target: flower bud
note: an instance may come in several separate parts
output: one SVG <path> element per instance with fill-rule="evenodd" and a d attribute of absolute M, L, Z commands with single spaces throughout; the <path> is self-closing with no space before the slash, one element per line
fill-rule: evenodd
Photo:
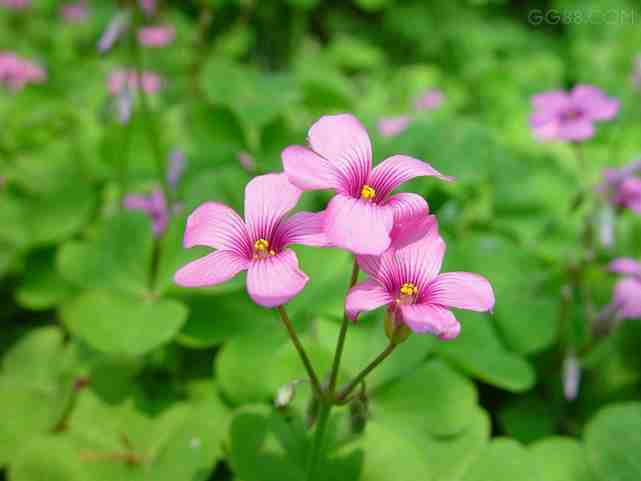
<path fill-rule="evenodd" d="M 282 409 L 288 406 L 293 400 L 295 396 L 296 392 L 296 386 L 303 381 L 299 380 L 295 380 L 278 389 L 276 396 L 274 400 L 274 406 L 278 409 Z"/>
<path fill-rule="evenodd" d="M 412 331 L 404 324 L 401 322 L 397 322 L 394 314 L 387 310 L 385 316 L 384 327 L 385 333 L 391 343 L 395 344 L 399 344 L 403 342 L 408 338 Z"/>

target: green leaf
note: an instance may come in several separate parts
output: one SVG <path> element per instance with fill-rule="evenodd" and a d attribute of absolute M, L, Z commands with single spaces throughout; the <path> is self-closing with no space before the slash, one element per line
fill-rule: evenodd
<path fill-rule="evenodd" d="M 90 290 L 62 306 L 61 315 L 66 327 L 75 335 L 96 349 L 108 353 L 127 355 L 140 355 L 172 340 L 179 331 L 187 318 L 188 312 L 184 304 L 174 300 L 146 298 L 105 290 Z"/>
<path fill-rule="evenodd" d="M 519 356 L 508 351 L 501 343 L 488 319 L 477 314 L 461 311 L 456 314 L 462 322 L 461 334 L 456 339 L 446 342 L 436 343 L 435 350 L 469 374 L 485 382 L 511 391 L 518 392 L 529 389 L 535 382 L 535 374 L 529 363 Z"/>
<path fill-rule="evenodd" d="M 523 443 L 530 443 L 555 433 L 557 428 L 560 415 L 560 407 L 555 405 L 549 401 L 533 395 L 516 399 L 505 406 L 499 413 L 499 419 L 506 433 Z"/>
<path fill-rule="evenodd" d="M 2 370 L 0 376 L 0 388 L 3 394 L 0 398 L 0 408 L 11 415 L 3 416 L 0 420 L 0 467 L 11 461 L 26 441 L 40 433 L 44 433 L 54 428 L 60 420 L 69 400 L 72 387 L 71 371 L 72 367 L 72 359 L 64 346 L 62 331 L 53 327 L 46 327 L 32 330 L 18 341 L 7 353 L 2 363 Z"/>
<path fill-rule="evenodd" d="M 585 430 L 585 443 L 589 463 L 597 479 L 601 481 L 635 481 L 641 478 L 641 459 L 638 454 L 641 450 L 641 403 L 630 402 L 605 407 L 590 421 Z"/>
<path fill-rule="evenodd" d="M 9 467 L 8 477 L 13 481 L 38 481 L 42 480 L 53 481 L 91 481 L 86 472 L 86 465 L 79 461 L 77 450 L 72 441 L 66 437 L 49 435 L 36 437 L 29 440 Z"/>
<path fill-rule="evenodd" d="M 107 220 L 101 227 L 94 241 L 71 241 L 62 246 L 58 256 L 58 266 L 64 278 L 80 287 L 93 289 L 98 288 L 108 288 L 138 294 L 142 294 L 148 292 L 152 251 L 152 233 L 149 219 L 140 213 L 122 212 Z"/>
<path fill-rule="evenodd" d="M 596 479 L 593 475 L 587 463 L 587 457 L 583 446 L 574 439 L 561 437 L 557 436 L 544 439 L 530 446 L 530 451 L 538 468 L 540 475 L 540 479 L 547 481 L 593 481 Z"/>
<path fill-rule="evenodd" d="M 541 481 L 535 461 L 525 448 L 513 440 L 502 438 L 496 438 L 482 451 L 476 461 L 470 465 L 462 478 L 462 481 L 516 481 Z"/>
<path fill-rule="evenodd" d="M 48 309 L 55 306 L 71 296 L 75 291 L 74 287 L 68 282 L 62 278 L 55 265 L 53 252 L 49 251 L 43 251 L 29 257 L 25 269 L 25 274 L 21 285 L 16 291 L 16 298 L 19 304 L 31 310 L 41 310 Z"/>

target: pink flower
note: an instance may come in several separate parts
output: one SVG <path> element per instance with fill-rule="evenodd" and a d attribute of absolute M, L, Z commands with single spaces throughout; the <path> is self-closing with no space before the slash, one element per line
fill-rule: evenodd
<path fill-rule="evenodd" d="M 535 110 L 530 117 L 529 122 L 536 138 L 543 141 L 559 140 L 566 141 L 582 141 L 591 138 L 594 134 L 594 122 L 614 119 L 619 110 L 619 101 L 608 97 L 598 88 L 587 85 L 577 85 L 571 92 L 553 91 L 546 92 L 533 96 L 532 101 Z"/>
<path fill-rule="evenodd" d="M 28 8 L 31 4 L 31 0 L 0 0 L 0 5 L 8 8 L 16 10 L 20 10 Z"/>
<path fill-rule="evenodd" d="M 169 155 L 169 162 L 167 174 L 167 181 L 170 187 L 175 191 L 178 183 L 184 171 L 186 164 L 185 156 L 183 152 L 179 150 L 173 150 Z"/>
<path fill-rule="evenodd" d="M 415 105 L 416 110 L 420 111 L 429 110 L 434 110 L 440 106 L 444 101 L 444 96 L 442 92 L 436 89 L 430 89 L 425 91 L 416 102 Z"/>
<path fill-rule="evenodd" d="M 152 72 L 144 71 L 140 77 L 135 70 L 119 70 L 113 70 L 108 79 L 108 91 L 113 96 L 117 96 L 123 93 L 125 89 L 132 93 L 138 90 L 140 84 L 147 94 L 154 94 L 158 92 L 162 85 L 162 80 L 160 76 Z"/>
<path fill-rule="evenodd" d="M 455 338 L 460 333 L 460 325 L 449 307 L 485 312 L 491 310 L 495 302 L 494 294 L 490 283 L 480 275 L 463 272 L 439 273 L 446 247 L 438 232 L 436 220 L 433 216 L 423 216 L 423 220 L 417 220 L 395 227 L 394 239 L 391 248 L 380 256 L 357 256 L 358 263 L 362 270 L 368 274 L 368 279 L 352 288 L 346 298 L 346 311 L 350 319 L 355 321 L 360 313 L 385 306 L 396 323 L 403 323 L 412 331 L 418 333 L 428 332 L 444 340 Z M 424 230 L 420 223 L 426 223 L 428 227 L 427 234 L 423 235 Z"/>
<path fill-rule="evenodd" d="M 165 197 L 161 189 L 156 189 L 147 196 L 136 194 L 131 194 L 126 196 L 123 201 L 123 206 L 129 210 L 139 210 L 144 212 L 152 221 L 152 226 L 154 233 L 157 237 L 163 234 L 166 229 L 169 218 L 169 213 Z"/>
<path fill-rule="evenodd" d="M 149 47 L 163 47 L 168 45 L 174 41 L 175 37 L 175 27 L 166 25 L 162 26 L 145 27 L 140 29 L 137 34 L 139 42 L 143 45 Z"/>
<path fill-rule="evenodd" d="M 381 254 L 389 247 L 391 240 L 390 236 L 395 219 L 407 216 L 411 212 L 427 212 L 427 204 L 423 198 L 414 194 L 390 194 L 402 183 L 418 176 L 435 176 L 442 180 L 449 181 L 454 179 L 443 175 L 423 161 L 403 155 L 393 155 L 372 170 L 372 152 L 370 140 L 366 130 L 356 118 L 348 113 L 322 117 L 309 129 L 308 138 L 311 149 L 296 145 L 287 147 L 282 153 L 284 169 L 291 182 L 302 190 L 334 189 L 337 193 L 329 202 L 324 218 L 324 226 L 328 239 L 335 245 L 359 254 Z"/>
<path fill-rule="evenodd" d="M 154 14 L 156 9 L 156 0 L 139 0 L 139 4 L 140 6 L 147 15 L 150 16 Z"/>
<path fill-rule="evenodd" d="M 88 7 L 85 1 L 81 1 L 76 3 L 68 3 L 63 5 L 61 9 L 61 14 L 67 23 L 82 23 L 88 18 L 89 12 Z"/>
<path fill-rule="evenodd" d="M 641 264 L 635 260 L 630 258 L 618 258 L 610 263 L 609 271 L 621 274 L 625 276 L 615 284 L 612 303 L 605 309 L 613 315 L 616 320 L 641 318 Z"/>
<path fill-rule="evenodd" d="M 290 183 L 284 174 L 268 174 L 256 177 L 247 184 L 245 191 L 245 221 L 230 208 L 217 202 L 207 202 L 198 207 L 188 218 L 184 238 L 185 248 L 200 245 L 212 247 L 215 251 L 182 267 L 175 275 L 175 283 L 185 287 L 195 287 L 215 285 L 227 281 L 240 272 L 247 270 L 247 291 L 255 303 L 267 307 L 274 307 L 285 304 L 302 290 L 309 279 L 299 268 L 297 256 L 288 246 L 294 243 L 317 246 L 326 246 L 327 242 L 322 231 L 322 214 L 299 212 L 287 218 L 286 214 L 295 206 L 301 194 L 300 190 Z"/>
<path fill-rule="evenodd" d="M 617 206 L 629 209 L 637 213 L 641 213 L 641 178 L 634 175 L 641 171 L 641 160 L 637 160 L 619 169 L 606 169 L 603 173 L 604 180 L 597 186 L 596 190 L 604 196 L 606 200 Z"/>
<path fill-rule="evenodd" d="M 25 86 L 31 83 L 43 83 L 46 79 L 46 74 L 45 70 L 33 63 L 21 58 L 10 52 L 0 52 L 0 83 L 4 84 L 14 91 L 22 90 Z"/>
<path fill-rule="evenodd" d="M 412 120 L 410 116 L 404 115 L 393 117 L 385 117 L 381 118 L 377 124 L 378 130 L 381 136 L 388 138 L 390 137 L 394 137 L 398 135 L 407 129 Z"/>
<path fill-rule="evenodd" d="M 244 151 L 240 151 L 237 156 L 239 162 L 242 168 L 248 172 L 253 172 L 256 167 L 256 163 L 254 158 L 248 152 Z"/>

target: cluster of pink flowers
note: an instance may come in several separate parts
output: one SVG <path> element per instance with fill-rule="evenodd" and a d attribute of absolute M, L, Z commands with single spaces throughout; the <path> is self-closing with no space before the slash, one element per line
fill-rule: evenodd
<path fill-rule="evenodd" d="M 620 106 L 618 100 L 608 97 L 598 88 L 588 85 L 577 85 L 569 92 L 559 90 L 546 92 L 533 96 L 532 103 L 534 110 L 529 119 L 530 125 L 537 139 L 543 141 L 567 141 L 580 142 L 591 138 L 595 133 L 594 123 L 612 119 L 617 115 Z"/>
<path fill-rule="evenodd" d="M 162 25 L 160 26 L 150 26 L 139 29 L 137 33 L 138 41 L 143 45 L 147 47 L 153 47 L 157 48 L 166 46 L 172 43 L 175 39 L 176 32 L 174 27 L 170 25 Z"/>
<path fill-rule="evenodd" d="M 46 79 L 46 71 L 39 66 L 19 57 L 13 53 L 7 52 L 0 52 L 0 83 L 4 84 L 14 91 L 20 90 L 30 83 L 43 83 Z"/>
<path fill-rule="evenodd" d="M 89 9 L 86 1 L 80 1 L 75 3 L 69 3 L 62 5 L 60 13 L 64 19 L 68 23 L 82 23 L 88 18 L 89 14 Z"/>
<path fill-rule="evenodd" d="M 282 153 L 284 172 L 255 177 L 245 188 L 245 219 L 223 204 L 208 202 L 197 208 L 188 218 L 184 240 L 185 247 L 201 245 L 217 249 L 206 256 L 186 265 L 176 273 L 175 280 L 180 286 L 195 287 L 219 284 L 246 270 L 248 294 L 258 305 L 276 307 L 287 303 L 304 288 L 309 278 L 299 267 L 298 260 L 290 245 L 297 244 L 321 247 L 341 247 L 353 253 L 369 279 L 351 288 L 346 300 L 346 313 L 355 321 L 359 313 L 385 306 L 394 322 L 418 333 L 429 332 L 445 340 L 458 336 L 460 326 L 449 307 L 485 311 L 491 310 L 494 304 L 494 294 L 488 281 L 479 275 L 464 273 L 439 274 L 446 244 L 439 234 L 435 217 L 429 215 L 427 202 L 418 194 L 392 192 L 403 183 L 418 176 L 431 176 L 444 181 L 452 180 L 421 160 L 402 155 L 391 156 L 372 169 L 372 147 L 367 131 L 354 116 L 347 114 L 323 116 L 311 127 L 308 134 L 309 146 L 289 146 Z M 301 212 L 288 216 L 303 192 L 318 189 L 336 191 L 326 209 L 318 213 Z"/>
<path fill-rule="evenodd" d="M 162 88 L 162 78 L 154 72 L 146 71 L 139 75 L 135 70 L 125 70 L 119 69 L 113 71 L 108 78 L 107 86 L 109 94 L 115 97 L 118 116 L 119 121 L 124 124 L 128 122 L 131 115 L 134 96 L 141 86 L 146 94 L 155 94 Z"/>
<path fill-rule="evenodd" d="M 31 0 L 0 0 L 0 6 L 4 6 L 4 7 L 16 10 L 20 10 L 25 9 L 31 6 Z"/>
<path fill-rule="evenodd" d="M 379 133 L 384 137 L 393 137 L 398 135 L 407 129 L 414 119 L 413 115 L 398 115 L 400 116 L 387 117 L 381 118 L 377 125 Z M 444 96 L 441 91 L 435 89 L 431 89 L 424 92 L 416 101 L 414 107 L 416 111 L 429 111 L 434 110 L 441 106 L 444 100 Z"/>

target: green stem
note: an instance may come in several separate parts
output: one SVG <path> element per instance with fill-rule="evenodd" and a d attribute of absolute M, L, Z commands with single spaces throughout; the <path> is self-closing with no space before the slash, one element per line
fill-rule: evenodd
<path fill-rule="evenodd" d="M 341 325 L 331 371 L 328 391 L 329 395 L 333 397 L 335 391 L 339 369 L 347 331 L 349 324 L 349 320 L 346 312 L 345 311 Z M 358 277 L 359 267 L 356 258 L 354 256 L 352 273 L 348 290 L 352 288 L 356 283 Z"/>
<path fill-rule="evenodd" d="M 281 319 L 286 328 L 290 338 L 302 361 L 310 379 L 314 392 L 321 402 L 324 401 L 323 391 L 319 382 L 318 378 L 310 361 L 292 325 L 284 306 L 279 306 L 277 309 Z"/>
<path fill-rule="evenodd" d="M 325 434 L 327 430 L 329 417 L 332 406 L 331 402 L 321 399 L 320 410 L 317 425 L 308 459 L 307 468 L 307 481 L 314 481 L 320 459 L 322 458 Z"/>
<path fill-rule="evenodd" d="M 336 397 L 336 402 L 343 405 L 354 388 L 360 384 L 369 373 L 373 370 L 393 352 L 397 345 L 396 343 L 390 342 L 384 351 L 383 351 L 366 367 L 348 384 L 342 389 Z"/>

